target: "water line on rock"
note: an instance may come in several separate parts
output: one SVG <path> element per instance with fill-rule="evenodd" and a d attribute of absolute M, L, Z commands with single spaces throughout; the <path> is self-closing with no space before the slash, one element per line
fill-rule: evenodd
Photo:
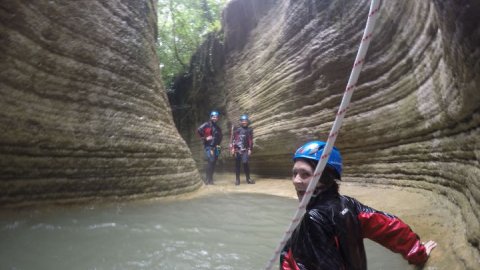
<path fill-rule="evenodd" d="M 322 155 L 320 161 L 315 169 L 313 177 L 308 186 L 304 196 L 299 205 L 292 219 L 290 224 L 284 234 L 275 251 L 273 256 L 269 261 L 264 270 L 271 270 L 281 251 L 304 215 L 306 211 L 306 206 L 310 199 L 327 162 L 343 121 L 345 114 L 347 110 L 361 70 L 365 61 L 365 57 L 371 40 L 373 35 L 373 31 L 379 12 L 381 5 L 381 0 L 371 0 L 369 13 L 363 35 L 350 75 L 343 97 L 334 122 L 330 132 Z"/>

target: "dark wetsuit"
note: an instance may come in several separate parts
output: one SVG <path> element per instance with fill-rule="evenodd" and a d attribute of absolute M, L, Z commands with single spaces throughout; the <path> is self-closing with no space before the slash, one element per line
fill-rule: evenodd
<path fill-rule="evenodd" d="M 280 269 L 312 270 L 323 269 L 333 270 L 338 269 L 357 269 L 362 270 L 367 269 L 366 256 L 364 247 L 363 238 L 368 238 L 386 247 L 392 251 L 400 254 L 410 263 L 418 265 L 425 263 L 428 258 L 425 247 L 421 243 L 419 237 L 403 222 L 395 216 L 373 209 L 360 203 L 356 199 L 341 195 L 334 189 L 330 189 L 311 199 L 307 207 L 307 211 L 302 220 L 293 233 L 283 250 L 280 257 Z"/>
<path fill-rule="evenodd" d="M 234 148 L 236 161 L 235 165 L 236 179 L 236 184 L 240 184 L 240 170 L 241 162 L 243 165 L 247 183 L 253 183 L 250 177 L 249 163 L 248 162 L 249 158 L 248 151 L 253 149 L 253 128 L 240 126 L 235 129 L 233 135 L 233 141 L 232 143 Z"/>
<path fill-rule="evenodd" d="M 202 124 L 197 130 L 198 135 L 202 138 L 204 145 L 205 156 L 207 160 L 207 164 L 205 169 L 206 173 L 206 184 L 213 184 L 213 176 L 217 159 L 218 157 L 218 152 L 216 148 L 219 146 L 223 138 L 221 128 L 217 125 L 211 121 L 209 121 Z M 209 136 L 213 136 L 213 139 L 208 141 L 205 139 Z"/>

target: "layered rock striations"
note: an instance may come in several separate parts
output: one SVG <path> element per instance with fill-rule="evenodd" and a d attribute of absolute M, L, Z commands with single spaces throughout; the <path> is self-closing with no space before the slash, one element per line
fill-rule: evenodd
<path fill-rule="evenodd" d="M 480 240 L 480 40 L 480 1 L 384 1 L 364 66 L 336 144 L 344 156 L 345 180 L 416 187 L 437 192 L 459 205 L 467 225 L 467 237 L 470 244 L 478 249 Z M 204 87 L 225 97 L 217 101 L 189 103 L 190 112 L 203 110 L 207 107 L 220 107 L 225 114 L 224 125 L 236 122 L 240 113 L 249 112 L 255 134 L 255 147 L 251 162 L 254 173 L 262 175 L 288 176 L 291 166 L 291 154 L 298 146 L 311 139 L 326 140 L 339 106 L 362 35 L 369 8 L 369 1 L 269 1 L 233 0 L 224 11 L 223 50 L 215 50 L 223 56 L 223 69 L 219 68 L 207 86 L 200 81 L 183 82 L 182 93 L 186 102 L 193 101 L 198 90 Z M 189 78 L 194 78 L 218 62 L 212 56 L 192 65 L 208 67 L 193 71 Z M 180 111 L 175 113 L 175 119 L 190 116 Z M 191 140 L 192 151 L 196 152 L 198 142 Z M 192 126 L 189 130 L 181 129 L 181 134 L 191 134 Z"/>
<path fill-rule="evenodd" d="M 155 1 L 117 1 L 1 1 L 0 11 L 0 205 L 32 203 L 47 201 L 78 201 L 102 198 L 148 197 L 172 194 L 194 190 L 202 184 L 190 151 L 175 128 L 165 92 L 159 74 L 159 64 L 155 54 L 156 24 Z"/>

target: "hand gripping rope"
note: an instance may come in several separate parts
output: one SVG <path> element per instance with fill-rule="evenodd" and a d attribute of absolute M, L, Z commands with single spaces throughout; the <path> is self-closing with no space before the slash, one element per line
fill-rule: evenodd
<path fill-rule="evenodd" d="M 372 34 L 376 20 L 378 16 L 381 3 L 379 2 L 382 0 L 372 0 L 370 6 L 369 14 L 364 32 L 350 76 L 338 111 L 323 152 L 323 154 L 314 172 L 313 177 L 308 186 L 306 192 L 295 213 L 290 225 L 284 234 L 282 239 L 275 250 L 274 256 L 270 260 L 264 270 L 270 270 L 277 259 L 281 251 L 290 237 L 294 229 L 296 228 L 306 211 L 306 206 L 310 199 L 328 160 L 335 141 L 340 129 L 352 95 L 365 59 L 365 56 L 369 45 L 372 38 Z"/>

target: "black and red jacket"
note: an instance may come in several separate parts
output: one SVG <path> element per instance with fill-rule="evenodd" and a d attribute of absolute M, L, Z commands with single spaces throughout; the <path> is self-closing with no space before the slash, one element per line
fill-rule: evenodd
<path fill-rule="evenodd" d="M 220 145 L 221 142 L 223 137 L 222 132 L 220 127 L 211 121 L 208 121 L 204 123 L 197 129 L 198 136 L 199 135 L 203 141 L 205 147 L 210 146 L 208 147 L 213 147 L 219 145 Z M 205 137 L 212 136 L 214 140 L 207 141 Z"/>
<path fill-rule="evenodd" d="M 378 211 L 362 204 L 353 198 L 341 195 L 334 189 L 330 189 L 311 199 L 307 207 L 307 211 L 302 220 L 293 233 L 283 250 L 280 257 L 280 269 L 288 270 L 347 269 L 367 269 L 366 257 L 363 239 L 368 238 L 380 244 L 394 252 L 399 253 L 411 264 L 421 265 L 425 263 L 428 258 L 425 247 L 421 243 L 419 238 L 409 227 L 397 217 L 384 212 Z"/>
<path fill-rule="evenodd" d="M 245 127 L 241 126 L 235 129 L 233 133 L 232 140 L 232 144 L 235 150 L 241 150 L 239 151 L 248 150 L 252 150 L 253 148 L 253 129 L 249 127 Z"/>

